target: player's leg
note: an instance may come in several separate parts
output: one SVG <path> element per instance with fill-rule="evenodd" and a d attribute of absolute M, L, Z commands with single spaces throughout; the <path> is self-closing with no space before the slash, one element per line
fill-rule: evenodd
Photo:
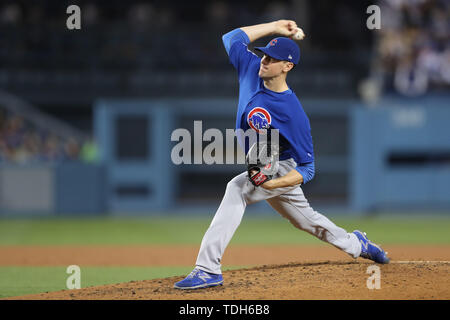
<path fill-rule="evenodd" d="M 261 201 L 291 191 L 297 187 L 293 187 L 279 188 L 271 190 L 253 186 L 248 179 L 247 171 L 231 179 L 227 186 L 226 191 L 221 203 L 208 229 L 203 238 L 196 263 L 197 267 L 204 271 L 217 274 L 221 273 L 221 259 L 228 244 L 240 223 L 247 205 Z M 279 161 L 279 168 L 274 177 L 283 176 L 292 169 L 293 164 L 292 160 Z"/>
<path fill-rule="evenodd" d="M 325 216 L 312 209 L 304 195 L 302 189 L 299 187 L 286 193 L 267 200 L 270 205 L 284 217 L 288 219 L 294 226 L 311 234 L 322 240 L 331 244 L 347 253 L 354 258 L 361 257 L 372 260 L 378 263 L 389 263 L 389 259 L 383 249 L 374 243 L 368 240 L 364 233 L 357 231 L 350 233 L 335 224 Z"/>
<path fill-rule="evenodd" d="M 355 258 L 359 256 L 361 252 L 361 246 L 356 235 L 352 233 L 348 233 L 345 229 L 339 227 L 326 217 L 314 210 L 309 204 L 303 193 L 302 188 L 298 187 L 287 193 L 268 199 L 267 202 L 281 215 L 287 219 L 297 228 L 305 231 L 328 243 L 329 243 L 347 253 L 351 256 Z"/>
<path fill-rule="evenodd" d="M 223 283 L 221 272 L 221 259 L 228 244 L 239 225 L 242 219 L 247 205 L 267 198 L 272 196 L 271 192 L 262 188 L 255 188 L 248 180 L 246 171 L 231 180 L 227 185 L 225 193 L 220 205 L 216 212 L 214 217 L 202 240 L 196 263 L 196 266 L 192 273 L 183 280 L 176 283 L 174 288 L 183 289 L 192 289 L 208 287 L 218 285 Z M 277 192 L 284 192 L 280 190 Z"/>
<path fill-rule="evenodd" d="M 226 248 L 231 239 L 241 222 L 246 208 L 248 204 L 254 203 L 282 193 L 286 191 L 281 189 L 275 191 L 271 191 L 254 186 L 249 182 L 246 171 L 231 180 L 227 185 L 225 193 L 220 205 L 216 212 L 212 221 L 202 240 L 196 264 L 199 269 L 209 272 L 218 274 L 221 273 L 221 259 Z"/>
<path fill-rule="evenodd" d="M 225 249 L 239 225 L 241 221 L 247 205 L 246 200 L 244 195 L 248 187 L 247 173 L 242 173 L 234 178 L 228 183 L 222 200 L 209 227 L 202 240 L 196 264 L 199 269 L 212 273 L 221 274 L 221 259 Z"/>

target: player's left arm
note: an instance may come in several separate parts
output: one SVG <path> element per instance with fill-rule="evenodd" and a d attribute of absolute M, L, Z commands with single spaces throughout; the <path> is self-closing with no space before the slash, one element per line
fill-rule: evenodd
<path fill-rule="evenodd" d="M 315 174 L 315 169 L 314 162 L 313 162 L 302 165 L 300 165 L 283 176 L 278 178 L 267 181 L 260 186 L 269 190 L 277 188 L 289 187 L 301 184 L 305 184 L 313 178 Z"/>
<path fill-rule="evenodd" d="M 297 170 L 293 169 L 285 175 L 281 177 L 267 181 L 263 184 L 260 186 L 265 189 L 270 190 L 278 188 L 294 186 L 303 183 L 303 177 Z"/>

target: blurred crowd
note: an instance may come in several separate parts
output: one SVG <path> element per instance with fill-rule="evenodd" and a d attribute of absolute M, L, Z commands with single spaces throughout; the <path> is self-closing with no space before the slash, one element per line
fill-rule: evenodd
<path fill-rule="evenodd" d="M 177 23 L 191 25 L 195 24 L 213 26 L 228 26 L 245 21 L 252 23 L 258 20 L 282 19 L 289 15 L 292 1 L 286 0 L 261 0 L 257 1 L 219 0 L 198 0 L 192 3 L 181 1 L 168 2 L 159 0 L 148 1 L 140 0 L 130 0 L 125 2 L 121 0 L 100 1 L 92 0 L 79 0 L 74 3 L 81 8 L 82 18 L 82 25 L 87 27 L 100 24 L 109 24 L 113 21 L 125 23 L 138 29 L 158 26 L 158 30 L 165 29 L 177 29 Z M 70 3 L 62 1 L 56 4 L 54 0 L 43 0 L 31 3 L 26 0 L 4 0 L 0 10 L 0 23 L 17 25 L 26 24 L 59 23 L 67 18 L 66 9 Z"/>
<path fill-rule="evenodd" d="M 345 3 L 331 2 L 327 0 L 306 1 L 280 0 L 261 0 L 257 1 L 219 0 L 178 1 L 172 2 L 157 0 L 152 1 L 132 0 L 127 1 L 113 0 L 107 2 L 82 0 L 76 2 L 81 8 L 81 30 L 76 32 L 66 32 L 66 2 L 46 0 L 32 3 L 22 0 L 8 2 L 0 7 L 0 40 L 6 45 L 0 47 L 0 57 L 2 61 L 10 60 L 8 65 L 36 69 L 35 60 L 40 59 L 40 66 L 48 69 L 88 69 L 121 68 L 128 71 L 143 70 L 156 70 L 211 69 L 228 68 L 229 64 L 225 57 L 220 35 L 237 27 L 282 19 L 303 19 L 302 25 L 306 25 L 308 36 L 303 44 L 315 46 L 325 53 L 330 49 L 339 48 L 348 50 L 364 40 L 365 29 L 352 26 L 348 21 L 364 21 L 365 10 L 363 1 L 356 3 L 345 1 Z"/>
<path fill-rule="evenodd" d="M 49 69 L 91 69 L 119 68 L 130 70 L 152 68 L 152 70 L 197 67 L 202 63 L 213 63 L 227 66 L 222 56 L 217 53 L 223 53 L 220 43 L 220 37 L 211 38 L 206 34 L 218 28 L 220 33 L 239 23 L 243 18 L 249 23 L 262 22 L 267 15 L 265 11 L 269 9 L 273 16 L 284 16 L 290 11 L 286 1 L 279 1 L 264 5 L 269 1 L 261 1 L 258 6 L 236 2 L 216 1 L 201 1 L 194 3 L 177 1 L 173 3 L 158 1 L 112 0 L 107 3 L 99 1 L 77 1 L 77 5 L 81 8 L 81 31 L 69 33 L 65 27 L 68 15 L 66 11 L 67 3 L 63 1 L 58 2 L 45 0 L 32 3 L 18 0 L 10 2 L 0 7 L 0 36 L 7 46 L 0 47 L 0 56 L 3 50 L 2 60 L 10 59 L 13 65 L 36 69 L 35 61 L 39 59 L 42 67 Z M 234 6 L 239 6 L 238 14 L 233 14 Z"/>
<path fill-rule="evenodd" d="M 20 115 L 9 112 L 0 108 L 0 163 L 13 163 L 28 164 L 45 162 L 48 163 L 55 163 L 65 161 L 72 161 L 95 162 L 97 159 L 97 152 L 95 144 L 91 140 L 85 141 L 71 137 L 66 138 L 62 137 L 47 129 L 39 128 Z"/>
<path fill-rule="evenodd" d="M 0 62 L 6 68 L 17 68 L 55 70 L 61 69 L 91 71 L 113 68 L 127 72 L 140 71 L 218 70 L 229 67 L 218 35 L 237 27 L 285 18 L 297 18 L 305 10 L 302 18 L 307 26 L 307 39 L 301 45 L 308 45 L 322 53 L 330 53 L 326 60 L 333 60 L 332 50 L 347 50 L 349 61 L 353 59 L 351 54 L 364 45 L 370 46 L 371 34 L 364 26 L 365 10 L 370 1 L 344 1 L 308 0 L 297 2 L 292 0 L 228 1 L 221 0 L 188 2 L 182 1 L 169 2 L 160 0 L 149 1 L 133 0 L 111 0 L 107 2 L 91 0 L 77 0 L 82 16 L 82 29 L 78 32 L 67 32 L 65 26 L 67 2 L 61 1 L 43 0 L 31 3 L 24 0 L 9 0 L 0 5 Z M 376 49 L 376 69 L 387 79 L 386 83 L 400 92 L 412 95 L 425 92 L 430 87 L 448 86 L 450 79 L 449 62 L 450 0 L 379 0 L 382 24 Z M 359 20 L 362 24 L 355 24 Z"/>
<path fill-rule="evenodd" d="M 377 43 L 375 69 L 383 81 L 385 89 L 390 89 L 407 96 L 417 96 L 425 93 L 433 89 L 450 88 L 450 1 L 446 0 L 379 0 L 381 11 L 381 26 Z"/>

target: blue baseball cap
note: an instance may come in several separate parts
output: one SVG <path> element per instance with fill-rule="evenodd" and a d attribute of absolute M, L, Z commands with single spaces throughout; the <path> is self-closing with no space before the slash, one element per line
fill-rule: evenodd
<path fill-rule="evenodd" d="M 298 45 L 292 40 L 288 38 L 284 37 L 273 38 L 265 47 L 255 47 L 255 50 L 258 50 L 271 57 L 279 60 L 293 62 L 296 66 L 299 62 L 300 56 L 300 50 Z"/>

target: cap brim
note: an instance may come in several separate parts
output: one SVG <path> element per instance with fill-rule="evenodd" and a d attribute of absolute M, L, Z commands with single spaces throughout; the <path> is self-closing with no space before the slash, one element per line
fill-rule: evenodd
<path fill-rule="evenodd" d="M 270 56 L 268 52 L 268 48 L 264 47 L 255 47 L 254 49 L 257 51 L 259 51 L 265 54 Z"/>
<path fill-rule="evenodd" d="M 295 64 L 293 61 L 291 61 L 284 59 L 281 57 L 271 54 L 269 48 L 265 47 L 255 47 L 254 50 L 259 51 L 272 58 L 274 58 L 278 60 L 283 61 L 291 62 Z"/>

